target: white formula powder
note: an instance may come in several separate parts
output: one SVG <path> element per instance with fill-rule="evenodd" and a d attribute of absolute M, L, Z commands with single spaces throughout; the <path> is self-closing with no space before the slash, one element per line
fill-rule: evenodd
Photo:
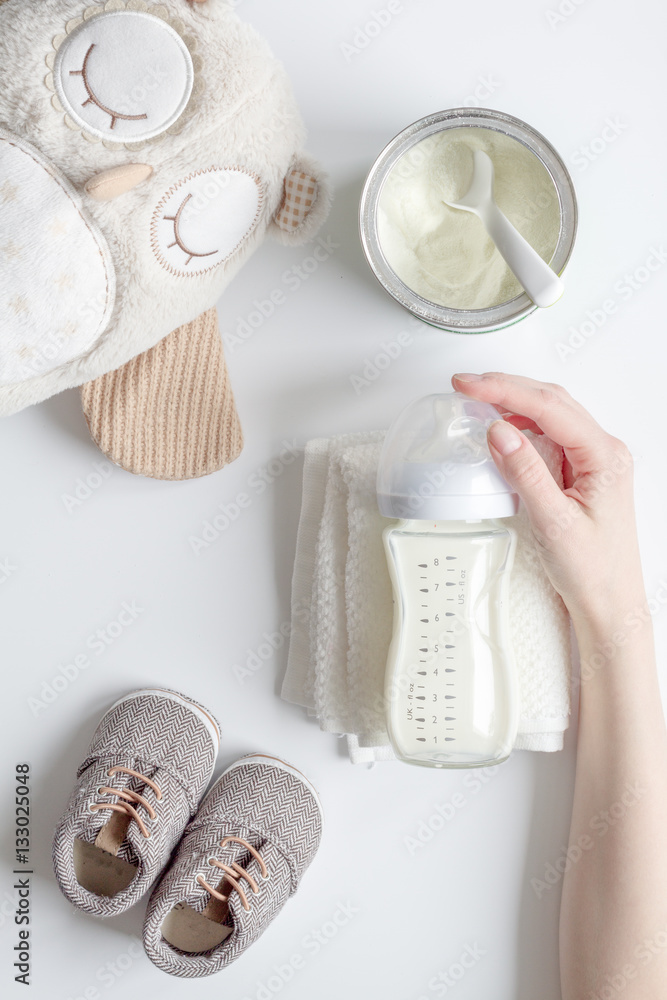
<path fill-rule="evenodd" d="M 471 213 L 447 207 L 442 200 L 457 201 L 467 192 L 473 176 L 473 150 L 482 149 L 492 158 L 495 170 L 494 197 L 500 209 L 546 262 L 550 261 L 557 245 L 560 227 L 560 212 L 556 188 L 550 174 L 535 154 L 518 141 L 490 129 L 472 127 L 443 130 L 418 143 L 398 161 L 384 183 L 378 206 L 378 236 L 384 256 L 400 280 L 420 296 L 436 304 L 459 309 L 480 309 L 503 303 L 522 293 L 522 288 L 489 237 L 481 221 Z"/>

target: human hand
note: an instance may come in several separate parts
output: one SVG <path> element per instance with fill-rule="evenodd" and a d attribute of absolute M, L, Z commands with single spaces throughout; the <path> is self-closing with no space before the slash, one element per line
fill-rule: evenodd
<path fill-rule="evenodd" d="M 577 629 L 584 626 L 606 634 L 617 628 L 625 616 L 646 601 L 636 534 L 633 494 L 632 458 L 626 445 L 604 431 L 586 410 L 561 387 L 520 376 L 495 373 L 480 375 L 455 375 L 452 380 L 454 388 L 472 398 L 494 404 L 504 416 L 489 427 L 488 437 L 491 453 L 502 475 L 520 496 L 526 508 L 540 557 L 552 584 L 563 599 Z M 564 449 L 564 490 L 560 489 L 540 455 L 522 430 L 544 433 Z"/>

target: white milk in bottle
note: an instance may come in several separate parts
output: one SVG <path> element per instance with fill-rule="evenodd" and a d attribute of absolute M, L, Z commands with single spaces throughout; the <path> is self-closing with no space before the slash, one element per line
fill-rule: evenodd
<path fill-rule="evenodd" d="M 508 757 L 515 739 L 518 721 L 517 678 L 508 625 L 508 590 L 517 534 L 506 519 L 517 513 L 518 499 L 496 469 L 487 444 L 486 429 L 499 415 L 495 408 L 454 392 L 424 397 L 410 405 L 390 428 L 383 447 L 378 474 L 378 501 L 381 513 L 397 520 L 384 531 L 384 542 L 394 593 L 394 631 L 387 664 L 385 689 L 388 733 L 397 756 L 406 762 L 434 767 L 473 767 L 499 763 Z"/>

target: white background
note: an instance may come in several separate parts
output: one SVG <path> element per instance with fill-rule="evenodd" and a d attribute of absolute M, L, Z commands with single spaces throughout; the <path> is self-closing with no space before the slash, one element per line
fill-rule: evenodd
<path fill-rule="evenodd" d="M 0 555 L 15 567 L 0 587 L 4 673 L 4 868 L 0 889 L 2 982 L 12 984 L 11 799 L 14 761 L 31 761 L 34 799 L 33 997 L 261 997 L 411 1000 L 436 996 L 428 981 L 454 964 L 468 945 L 485 953 L 448 995 L 460 1000 L 558 1000 L 557 953 L 558 885 L 538 899 L 530 883 L 560 857 L 567 840 L 574 759 L 574 732 L 557 756 L 517 753 L 476 793 L 461 774 L 423 771 L 396 764 L 352 768 L 339 743 L 278 698 L 286 649 L 241 684 L 232 670 L 289 618 L 290 581 L 300 502 L 301 459 L 295 461 L 208 549 L 195 556 L 189 540 L 290 442 L 301 448 L 310 437 L 384 426 L 416 395 L 447 389 L 452 372 L 503 369 L 563 383 L 608 429 L 628 441 L 636 460 L 638 519 L 649 596 L 667 576 L 665 533 L 664 306 L 666 265 L 625 302 L 613 285 L 639 268 L 665 237 L 667 139 L 662 126 L 666 14 L 659 0 L 565 0 L 560 22 L 548 23 L 558 1 L 409 2 L 367 46 L 346 59 L 342 48 L 384 3 L 239 0 L 239 14 L 266 35 L 289 69 L 310 131 L 310 149 L 328 166 L 337 190 L 335 206 L 322 232 L 340 245 L 297 292 L 287 291 L 282 274 L 309 254 L 268 243 L 247 265 L 220 303 L 221 330 L 228 333 L 276 288 L 288 299 L 241 348 L 227 353 L 247 444 L 235 465 L 201 481 L 173 485 L 140 479 L 117 469 L 71 513 L 62 498 L 93 473 L 101 457 L 89 439 L 75 390 L 4 421 L 0 430 L 3 517 Z M 185 982 L 158 973 L 137 948 L 144 905 L 104 923 L 74 912 L 59 893 L 50 869 L 50 838 L 96 723 L 111 702 L 133 687 L 159 684 L 182 689 L 211 707 L 223 724 L 220 769 L 244 752 L 265 748 L 304 768 L 321 791 L 328 820 L 322 847 L 298 894 L 255 947 L 227 971 L 208 980 Z M 416 118 L 444 108 L 474 103 L 485 82 L 494 91 L 479 102 L 524 118 L 551 139 L 572 171 L 579 197 L 580 229 L 563 299 L 555 308 L 499 333 L 470 338 L 418 327 L 402 356 L 359 394 L 350 383 L 387 340 L 410 328 L 408 315 L 387 297 L 365 266 L 357 237 L 356 212 L 362 182 L 375 156 L 391 137 Z M 86 645 L 88 636 L 115 620 L 123 602 L 137 601 L 144 613 L 37 718 L 27 701 Z M 556 347 L 610 297 L 619 307 L 580 349 L 561 359 Z M 413 855 L 405 843 L 459 789 L 465 806 Z M 342 902 L 358 911 L 317 954 L 307 935 L 331 921 Z M 306 963 L 283 988 L 275 972 L 296 953 Z M 602 135 L 608 118 L 618 123 L 615 141 L 596 144 L 589 160 L 581 150 Z M 667 640 L 665 614 L 655 618 L 661 663 Z"/>

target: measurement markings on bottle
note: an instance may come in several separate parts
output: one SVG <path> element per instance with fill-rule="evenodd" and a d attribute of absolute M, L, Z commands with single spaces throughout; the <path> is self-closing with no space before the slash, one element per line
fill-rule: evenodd
<path fill-rule="evenodd" d="M 427 665 L 429 669 L 417 671 L 417 678 L 409 683 L 406 701 L 406 721 L 414 724 L 415 742 L 436 746 L 443 743 L 455 743 L 457 739 L 456 692 L 456 678 L 445 676 L 456 674 L 456 643 L 451 641 L 456 633 L 452 623 L 441 620 L 459 617 L 456 611 L 444 611 L 444 602 L 456 602 L 461 613 L 466 604 L 466 570 L 446 564 L 456 562 L 458 556 L 448 555 L 443 558 L 435 557 L 416 565 L 418 586 L 416 590 L 420 596 L 427 595 L 426 603 L 419 603 L 422 611 L 430 612 L 429 617 L 419 618 L 419 624 L 431 626 L 426 633 L 419 633 L 415 641 L 418 663 Z M 433 710 L 427 715 L 414 716 L 414 702 L 427 702 Z M 456 580 L 445 579 L 445 574 L 456 574 Z M 424 682 L 418 683 L 417 679 L 425 678 Z"/>

